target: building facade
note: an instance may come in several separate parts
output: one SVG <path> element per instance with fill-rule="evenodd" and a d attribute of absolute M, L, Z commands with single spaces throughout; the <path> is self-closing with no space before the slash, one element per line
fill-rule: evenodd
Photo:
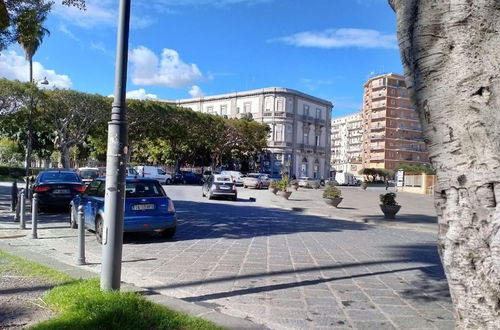
<path fill-rule="evenodd" d="M 362 112 L 338 118 L 333 118 L 331 122 L 331 136 L 332 144 L 331 167 L 333 171 L 350 173 L 357 175 L 362 166 L 362 151 L 363 125 Z"/>
<path fill-rule="evenodd" d="M 422 128 L 414 105 L 410 99 L 403 76 L 392 73 L 370 78 L 364 86 L 363 109 L 362 113 L 363 119 L 363 131 L 362 160 L 364 168 L 372 168 L 395 169 L 399 164 L 418 165 L 429 165 L 427 149 L 422 136 Z"/>
<path fill-rule="evenodd" d="M 331 124 L 330 120 L 333 106 L 331 102 L 290 89 L 288 88 L 268 88 L 197 98 L 179 100 L 172 102 L 177 105 L 201 112 L 233 118 L 242 118 L 250 115 L 255 121 L 266 124 L 270 127 L 270 135 L 268 139 L 268 152 L 259 159 L 261 170 L 266 173 L 279 174 L 282 168 L 296 177 L 306 176 L 318 178 L 329 176 L 330 168 L 331 140 L 330 136 Z"/>

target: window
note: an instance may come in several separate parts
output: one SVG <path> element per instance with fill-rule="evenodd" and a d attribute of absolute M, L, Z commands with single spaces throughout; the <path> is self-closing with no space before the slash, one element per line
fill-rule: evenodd
<path fill-rule="evenodd" d="M 208 106 L 207 109 L 207 113 L 212 114 L 213 114 L 213 106 Z"/>
<path fill-rule="evenodd" d="M 283 101 L 282 99 L 278 99 L 277 102 L 277 111 L 283 111 Z"/>
<path fill-rule="evenodd" d="M 391 105 L 395 105 L 396 103 L 396 101 L 392 99 L 391 100 Z"/>
<path fill-rule="evenodd" d="M 305 116 L 309 116 L 309 107 L 308 105 L 304 105 L 303 109 L 303 113 Z"/>
<path fill-rule="evenodd" d="M 102 181 L 98 180 L 95 180 L 91 182 L 87 188 L 84 194 L 87 196 L 97 196 L 97 191 Z"/>
<path fill-rule="evenodd" d="M 309 144 L 309 134 L 306 130 L 303 135 L 303 143 L 305 144 Z"/>
<path fill-rule="evenodd" d="M 227 105 L 221 105 L 220 108 L 220 115 L 222 116 L 227 115 Z"/>
<path fill-rule="evenodd" d="M 319 146 L 320 144 L 320 136 L 316 135 L 315 138 L 315 146 Z"/>
<path fill-rule="evenodd" d="M 267 99 L 266 102 L 265 111 L 269 112 L 270 110 L 271 112 L 271 99 Z"/>
<path fill-rule="evenodd" d="M 244 108 L 243 112 L 246 113 L 250 113 L 251 111 L 251 103 L 249 102 L 245 103 L 244 104 Z"/>
<path fill-rule="evenodd" d="M 161 169 L 157 169 L 157 173 L 160 175 L 164 175 L 167 173 L 165 171 Z"/>
<path fill-rule="evenodd" d="M 320 108 L 316 108 L 316 117 L 317 119 L 321 119 L 322 113 L 321 115 L 321 110 Z"/>

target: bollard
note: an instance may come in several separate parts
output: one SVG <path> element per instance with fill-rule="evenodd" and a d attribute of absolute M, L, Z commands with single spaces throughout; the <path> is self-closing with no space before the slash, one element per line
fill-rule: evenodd
<path fill-rule="evenodd" d="M 78 208 L 77 218 L 78 224 L 78 252 L 77 265 L 82 265 L 86 264 L 85 257 L 85 227 L 84 218 L 83 207 L 81 204 Z"/>
<path fill-rule="evenodd" d="M 38 209 L 38 194 L 36 193 L 33 194 L 32 205 L 32 229 L 31 238 L 33 239 L 37 239 L 37 222 L 38 212 L 37 207 Z"/>
<path fill-rule="evenodd" d="M 25 198 L 24 189 L 21 189 L 20 196 L 20 203 L 19 201 L 20 207 L 20 229 L 25 229 Z"/>
<path fill-rule="evenodd" d="M 17 181 L 14 181 L 12 185 L 11 192 L 11 210 L 13 213 L 16 209 L 18 201 L 18 192 Z M 17 220 L 19 220 L 18 218 Z"/>

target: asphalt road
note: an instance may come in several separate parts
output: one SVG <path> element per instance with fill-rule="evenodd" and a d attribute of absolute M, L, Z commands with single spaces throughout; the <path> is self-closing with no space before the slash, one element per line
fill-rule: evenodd
<path fill-rule="evenodd" d="M 174 200 L 179 219 L 178 231 L 174 240 L 164 240 L 159 235 L 143 234 L 128 234 L 124 238 L 122 280 L 129 283 L 198 304 L 213 308 L 230 315 L 247 319 L 274 329 L 453 329 L 451 306 L 446 282 L 436 248 L 436 234 L 353 222 L 303 214 L 270 206 L 269 192 L 240 188 L 238 201 L 211 200 L 201 197 L 201 186 L 166 186 L 166 191 Z M 76 231 L 67 228 L 67 215 L 47 214 L 41 220 L 38 241 L 23 237 L 9 240 L 11 245 L 31 249 L 65 263 L 74 264 L 76 251 Z M 87 263 L 85 269 L 95 272 L 100 270 L 101 248 L 96 242 L 93 234 L 88 233 L 86 241 Z M 19 231 L 5 218 L 0 218 L 2 231 L 14 235 Z M 364 192 L 352 190 L 353 197 Z M 250 202 L 248 197 L 255 197 L 257 202 Z"/>

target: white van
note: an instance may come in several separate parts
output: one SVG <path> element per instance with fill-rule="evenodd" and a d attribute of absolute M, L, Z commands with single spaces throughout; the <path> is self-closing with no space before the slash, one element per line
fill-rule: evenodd
<path fill-rule="evenodd" d="M 353 185 L 357 185 L 357 180 L 353 174 L 352 173 L 338 172 L 337 172 L 335 176 L 335 180 L 337 181 L 339 185 L 349 185 L 349 186 Z"/>
<path fill-rule="evenodd" d="M 167 185 L 172 183 L 172 176 L 164 171 L 164 170 L 158 167 L 152 166 L 136 166 L 135 169 L 138 173 L 139 178 L 140 177 L 151 178 L 158 180 L 161 184 L 163 184 Z"/>
<path fill-rule="evenodd" d="M 220 174 L 230 176 L 235 184 L 236 185 L 243 186 L 243 177 L 242 173 L 238 171 L 233 171 L 225 170 L 220 172 L 222 173 Z"/>

